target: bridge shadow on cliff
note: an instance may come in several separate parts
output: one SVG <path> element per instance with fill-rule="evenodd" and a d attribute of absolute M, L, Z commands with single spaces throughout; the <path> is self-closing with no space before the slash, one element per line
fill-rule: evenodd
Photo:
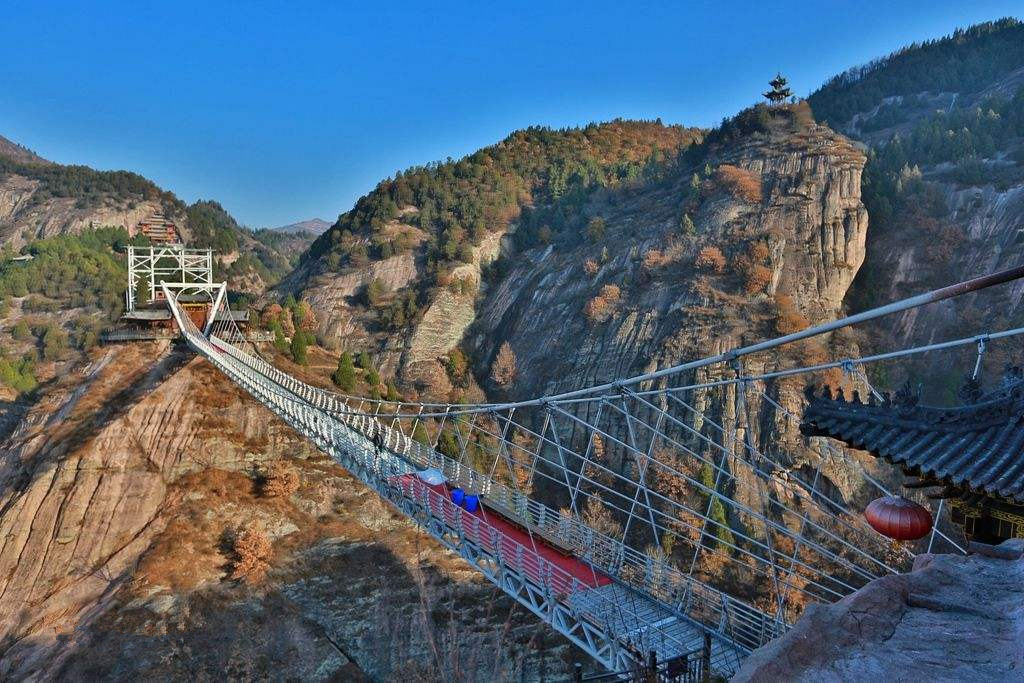
<path fill-rule="evenodd" d="M 196 356 L 183 347 L 172 346 L 169 352 L 155 362 L 147 372 L 141 374 L 105 400 L 99 408 L 84 418 L 57 442 L 47 442 L 40 448 L 38 454 L 22 465 L 21 471 L 0 484 L 0 499 L 13 492 L 8 502 L 0 511 L 1 518 L 20 495 L 27 491 L 43 464 L 51 462 L 66 454 L 67 449 L 60 446 L 80 444 L 97 435 L 106 427 L 126 414 L 135 405 L 143 400 L 164 382 L 188 364 Z M 15 430 L 18 421 L 25 419 L 33 403 L 25 403 L 20 406 L 21 413 L 6 436 L 0 431 L 0 438 L 4 438 Z M 56 377 L 36 389 L 36 397 L 42 396 L 58 382 Z M 62 407 L 47 419 L 53 420 Z M 4 421 L 0 420 L 0 427 L 4 427 Z M 68 398 L 76 401 L 82 397 Z"/>

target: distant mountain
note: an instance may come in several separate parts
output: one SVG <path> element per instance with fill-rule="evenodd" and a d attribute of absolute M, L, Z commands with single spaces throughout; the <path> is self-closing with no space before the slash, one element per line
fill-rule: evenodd
<path fill-rule="evenodd" d="M 318 218 L 311 219 L 291 224 L 269 229 L 275 232 L 287 233 L 308 232 L 315 235 L 319 235 L 328 230 L 333 224 Z"/>
<path fill-rule="evenodd" d="M 52 163 L 47 160 L 39 156 L 27 148 L 11 141 L 0 135 L 0 156 L 6 157 L 20 163 Z"/>

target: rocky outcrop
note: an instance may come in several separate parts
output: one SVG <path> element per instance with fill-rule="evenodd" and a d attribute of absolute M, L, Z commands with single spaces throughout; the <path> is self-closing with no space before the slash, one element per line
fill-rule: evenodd
<path fill-rule="evenodd" d="M 439 360 L 460 344 L 466 331 L 476 318 L 477 297 L 481 284 L 481 268 L 496 259 L 500 251 L 504 232 L 494 232 L 487 235 L 479 246 L 474 248 L 472 261 L 456 267 L 449 275 L 449 284 L 437 293 L 407 342 L 401 361 L 402 376 L 407 382 L 430 386 L 438 384 L 436 377 L 444 377 Z"/>
<path fill-rule="evenodd" d="M 47 387 L 0 449 L 0 678 L 7 680 L 181 678 L 281 678 L 299 674 L 306 680 L 361 680 L 364 671 L 375 680 L 440 676 L 449 661 L 475 662 L 480 671 L 563 672 L 569 648 L 452 554 L 442 548 L 204 362 L 166 344 L 146 343 L 103 349 Z M 266 583 L 252 587 L 231 581 L 231 535 L 248 524 L 259 524 L 273 545 L 272 569 Z M 296 469 L 302 486 L 288 499 L 265 497 L 254 480 L 254 469 L 282 457 Z M 550 646 L 521 650 L 538 638 Z M 384 648 L 381 632 L 394 636 Z"/>
<path fill-rule="evenodd" d="M 1024 652 L 1019 645 L 1024 634 L 1024 560 L 1006 560 L 982 556 L 920 555 L 912 572 L 879 579 L 833 605 L 812 605 L 788 634 L 751 654 L 733 680 L 737 682 L 802 681 L 1006 681 L 1024 678 Z M 1024 550 L 1024 540 L 1006 541 L 1000 549 Z"/>
<path fill-rule="evenodd" d="M 696 236 L 680 239 L 677 226 L 691 176 L 687 174 L 667 190 L 661 187 L 623 193 L 588 209 L 607 220 L 607 237 L 601 242 L 570 249 L 538 249 L 521 255 L 509 275 L 487 293 L 467 342 L 482 374 L 502 343 L 508 341 L 518 358 L 521 377 L 516 386 L 535 395 L 580 387 L 705 355 L 713 343 L 734 344 L 747 331 L 766 336 L 774 331 L 763 327 L 775 318 L 774 298 L 787 294 L 810 323 L 833 317 L 840 310 L 845 293 L 864 257 L 868 217 L 860 198 L 860 177 L 866 156 L 848 141 L 824 127 L 813 126 L 796 136 L 756 140 L 726 150 L 709 164 L 729 164 L 747 170 L 762 188 L 763 201 L 749 202 L 716 188 L 714 181 L 706 180 L 707 194 L 695 216 Z M 748 245 L 759 240 L 770 246 L 766 264 L 771 276 L 766 288 L 750 293 L 744 291 L 738 267 Z M 584 313 L 585 304 L 607 285 L 617 286 L 622 294 L 605 320 L 590 320 Z M 730 262 L 721 276 L 709 275 L 694 264 L 697 253 L 706 246 L 720 248 Z M 601 267 L 592 277 L 584 271 L 588 258 Z M 645 260 L 653 250 L 660 257 L 653 268 Z"/>
<path fill-rule="evenodd" d="M 49 198 L 38 202 L 34 196 L 39 186 L 39 181 L 13 174 L 0 178 L 0 244 L 8 244 L 17 251 L 29 240 L 51 237 L 60 234 L 74 234 L 90 227 L 115 226 L 133 229 L 141 220 L 163 210 L 160 201 L 120 201 L 112 199 L 97 206 L 80 206 L 76 200 L 71 198 Z"/>

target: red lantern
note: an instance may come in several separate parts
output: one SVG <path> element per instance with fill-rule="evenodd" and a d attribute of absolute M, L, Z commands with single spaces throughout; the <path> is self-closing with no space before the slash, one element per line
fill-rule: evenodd
<path fill-rule="evenodd" d="M 898 541 L 916 540 L 928 534 L 934 522 L 931 513 L 921 505 L 900 496 L 890 496 L 876 499 L 867 506 L 864 514 L 867 521 L 877 532 Z"/>

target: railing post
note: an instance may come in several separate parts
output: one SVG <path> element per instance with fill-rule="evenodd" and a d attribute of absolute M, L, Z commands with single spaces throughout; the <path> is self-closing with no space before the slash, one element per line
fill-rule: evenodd
<path fill-rule="evenodd" d="M 657 683 L 658 673 L 658 666 L 657 653 L 655 650 L 651 650 L 648 655 L 646 679 L 648 683 Z"/>
<path fill-rule="evenodd" d="M 706 633 L 705 632 L 704 637 L 702 653 L 701 679 L 701 683 L 710 683 L 711 667 L 711 657 L 712 643 L 710 634 Z"/>

